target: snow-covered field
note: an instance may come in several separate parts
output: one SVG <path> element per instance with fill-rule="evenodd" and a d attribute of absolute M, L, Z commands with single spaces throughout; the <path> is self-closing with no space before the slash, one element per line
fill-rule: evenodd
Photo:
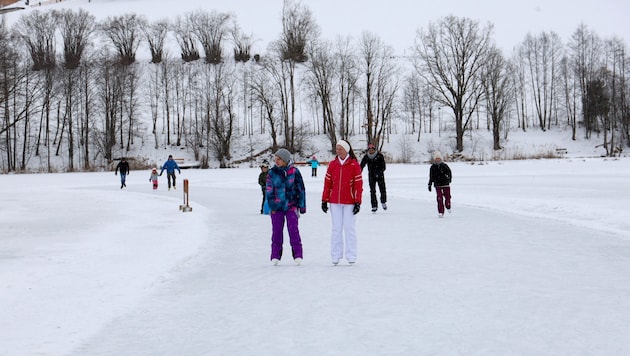
<path fill-rule="evenodd" d="M 306 255 L 301 267 L 285 256 L 278 267 L 269 262 L 271 225 L 268 216 L 259 215 L 260 192 L 256 182 L 259 169 L 183 170 L 176 190 L 167 191 L 164 176 L 157 191 L 151 191 L 148 171 L 132 171 L 125 190 L 120 190 L 118 177 L 113 172 L 0 176 L 0 345 L 0 355 L 518 355 L 630 355 L 630 221 L 627 214 L 630 209 L 630 159 L 574 158 L 559 160 L 499 161 L 483 164 L 449 163 L 453 171 L 453 213 L 440 220 L 437 216 L 435 193 L 425 190 L 429 165 L 389 165 L 386 174 L 390 209 L 370 214 L 368 191 L 364 192 L 363 210 L 358 214 L 359 256 L 356 266 L 333 266 L 330 261 L 330 215 L 319 211 L 323 172 L 313 179 L 309 168 L 301 168 L 306 180 L 308 212 L 299 220 Z M 190 181 L 190 213 L 178 211 L 183 201 L 182 178 Z"/>

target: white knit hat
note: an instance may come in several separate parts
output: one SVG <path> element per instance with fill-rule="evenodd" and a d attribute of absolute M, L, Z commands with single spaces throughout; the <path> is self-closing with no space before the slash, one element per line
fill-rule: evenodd
<path fill-rule="evenodd" d="M 433 155 L 433 159 L 442 159 L 442 156 L 440 152 L 438 151 L 434 151 Z"/>
<path fill-rule="evenodd" d="M 348 154 L 350 151 L 350 147 L 349 143 L 343 140 L 339 140 L 336 145 L 342 146 Z"/>

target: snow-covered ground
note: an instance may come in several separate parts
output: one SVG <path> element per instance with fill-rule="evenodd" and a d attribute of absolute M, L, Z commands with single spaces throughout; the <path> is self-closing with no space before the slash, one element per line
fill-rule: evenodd
<path fill-rule="evenodd" d="M 310 168 L 300 168 L 306 180 L 308 212 L 299 220 L 306 257 L 299 267 L 286 255 L 277 267 L 269 262 L 271 225 L 268 216 L 259 214 L 258 169 L 183 170 L 176 190 L 167 191 L 164 175 L 156 192 L 151 189 L 148 171 L 132 171 L 123 191 L 114 172 L 0 176 L 0 355 L 519 355 L 630 355 L 630 196 L 630 159 L 570 158 L 556 160 L 498 161 L 481 164 L 449 163 L 453 171 L 453 213 L 438 219 L 434 193 L 426 191 L 428 165 L 389 165 L 386 174 L 390 209 L 369 213 L 369 193 L 365 190 L 363 209 L 358 215 L 359 257 L 356 266 L 333 266 L 330 261 L 330 216 L 319 209 L 325 167 L 316 178 L 310 177 Z M 190 212 L 180 212 L 179 205 L 183 203 L 182 178 L 190 181 Z"/>

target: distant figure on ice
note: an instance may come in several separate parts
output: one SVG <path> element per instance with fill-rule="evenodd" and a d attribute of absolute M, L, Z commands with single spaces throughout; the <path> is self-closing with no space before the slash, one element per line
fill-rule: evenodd
<path fill-rule="evenodd" d="M 181 170 L 173 158 L 172 155 L 169 155 L 167 161 L 163 164 L 159 175 L 161 176 L 164 170 L 167 170 L 168 188 L 170 191 L 172 185 L 173 189 L 176 189 L 176 179 L 175 170 L 178 170 L 178 173 L 181 174 Z"/>
<path fill-rule="evenodd" d="M 306 214 L 306 199 L 304 182 L 300 172 L 293 164 L 290 152 L 282 147 L 274 154 L 275 165 L 269 171 L 266 182 L 266 198 L 269 204 L 272 226 L 271 261 L 276 266 L 282 257 L 283 247 L 283 234 L 285 222 L 286 222 L 293 257 L 296 264 L 299 266 L 303 258 L 303 252 L 298 223 L 300 214 Z"/>
<path fill-rule="evenodd" d="M 354 264 L 357 259 L 357 240 L 355 215 L 359 213 L 362 200 L 363 183 L 360 165 L 348 141 L 340 140 L 336 145 L 336 157 L 329 163 L 325 177 L 322 198 L 322 212 L 327 213 L 330 207 L 332 223 L 331 240 L 331 256 L 333 265 L 337 265 L 344 256 L 350 265 Z"/>
<path fill-rule="evenodd" d="M 262 193 L 262 200 L 260 212 L 262 214 L 268 214 L 268 206 L 267 204 L 267 209 L 265 209 L 266 201 L 265 197 L 266 185 L 267 175 L 268 177 L 269 164 L 267 160 L 265 160 L 261 163 L 260 167 L 261 171 L 258 177 L 258 184 L 260 185 Z"/>
<path fill-rule="evenodd" d="M 153 188 L 155 191 L 158 187 L 158 179 L 159 175 L 157 172 L 157 168 L 152 168 L 151 174 L 149 180 L 153 184 Z"/>
<path fill-rule="evenodd" d="M 126 176 L 129 174 L 130 170 L 129 165 L 124 156 L 118 164 L 115 171 L 115 175 L 117 175 L 119 170 L 120 170 L 120 175 L 121 185 L 120 189 L 127 186 L 126 185 Z"/>
<path fill-rule="evenodd" d="M 317 177 L 317 168 L 318 168 L 320 164 L 316 157 L 317 156 L 312 156 L 312 158 L 306 162 L 306 163 L 311 165 L 312 171 L 312 177 Z"/>
<path fill-rule="evenodd" d="M 428 185 L 428 189 L 430 192 L 434 184 L 437 196 L 438 215 L 441 219 L 444 215 L 444 209 L 446 208 L 449 213 L 451 212 L 451 202 L 450 185 L 452 178 L 451 170 L 447 164 L 442 161 L 442 157 L 440 151 L 435 151 L 433 154 L 433 163 L 430 168 L 430 179 Z"/>
<path fill-rule="evenodd" d="M 361 170 L 367 165 L 368 169 L 368 179 L 370 190 L 372 212 L 376 212 L 378 208 L 378 203 L 376 193 L 376 187 L 377 183 L 380 193 L 380 201 L 384 210 L 387 210 L 387 197 L 384 173 L 386 169 L 386 164 L 383 155 L 376 150 L 376 146 L 370 142 L 367 153 L 361 160 Z"/>

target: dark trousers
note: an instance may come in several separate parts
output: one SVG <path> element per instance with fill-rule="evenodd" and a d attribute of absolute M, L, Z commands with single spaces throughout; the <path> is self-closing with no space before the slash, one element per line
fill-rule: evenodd
<path fill-rule="evenodd" d="M 380 195 L 380 203 L 387 203 L 387 198 L 386 187 L 384 177 L 378 179 L 373 177 L 369 177 L 370 196 L 371 200 L 371 206 L 374 208 L 378 206 L 378 202 L 376 194 L 376 186 L 377 184 L 379 189 Z"/>
<path fill-rule="evenodd" d="M 444 213 L 444 209 L 450 209 L 451 207 L 451 201 L 450 186 L 442 186 L 440 187 L 436 187 L 438 212 L 442 214 Z"/>
<path fill-rule="evenodd" d="M 312 168 L 312 177 L 317 177 L 317 168 Z"/>
<path fill-rule="evenodd" d="M 265 194 L 265 190 L 266 190 L 263 186 L 262 191 L 262 199 L 260 213 L 263 214 L 264 210 L 264 205 L 266 197 Z"/>
<path fill-rule="evenodd" d="M 172 186 L 175 187 L 176 185 L 176 176 L 174 172 L 168 173 L 170 172 L 167 172 L 168 186 L 168 188 L 171 188 L 171 179 L 172 181 Z"/>

